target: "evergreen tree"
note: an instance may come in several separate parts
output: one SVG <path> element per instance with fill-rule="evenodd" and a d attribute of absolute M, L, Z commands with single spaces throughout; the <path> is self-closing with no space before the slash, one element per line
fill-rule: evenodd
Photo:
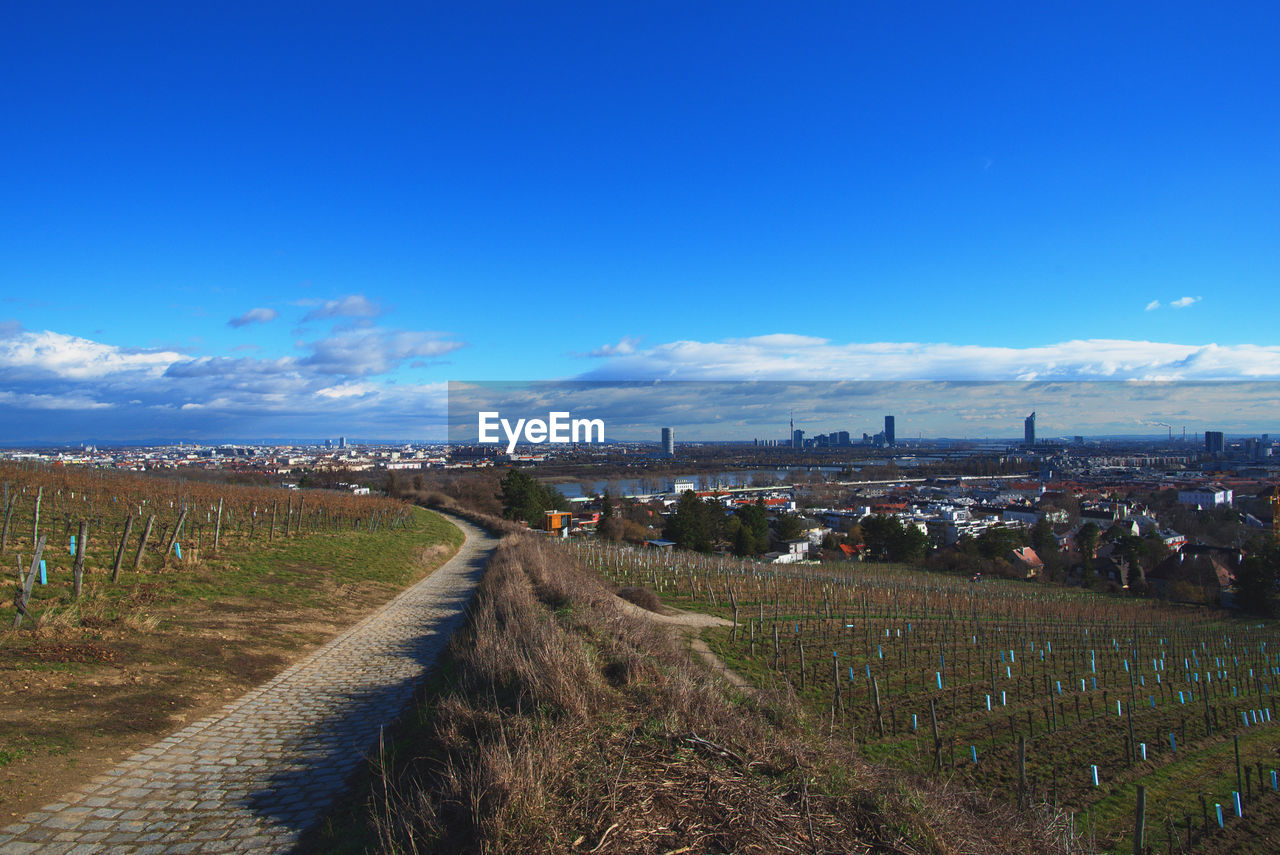
<path fill-rule="evenodd" d="M 1040 517 L 1033 526 L 1030 533 L 1030 541 L 1033 548 L 1042 558 L 1057 551 L 1057 545 L 1053 533 L 1052 524 L 1044 517 Z"/>
<path fill-rule="evenodd" d="M 776 524 L 776 530 L 778 539 L 784 541 L 797 539 L 801 534 L 803 530 L 803 525 L 799 517 L 793 514 L 780 514 L 777 519 Z"/>
<path fill-rule="evenodd" d="M 1280 542 L 1273 537 L 1269 536 L 1259 551 L 1245 558 L 1236 575 L 1237 605 L 1243 610 L 1262 615 L 1269 615 L 1273 613 L 1273 604 L 1277 582 L 1280 578 Z"/>
<path fill-rule="evenodd" d="M 532 526 L 542 526 L 547 510 L 566 510 L 570 507 L 567 499 L 556 490 L 545 487 L 534 478 L 523 471 L 512 468 L 500 482 L 504 518 L 521 520 Z"/>
<path fill-rule="evenodd" d="M 769 525 L 766 511 L 762 503 L 758 502 L 754 504 L 739 507 L 735 513 L 735 518 L 739 525 L 738 530 L 733 533 L 734 554 L 742 556 L 758 555 L 767 551 L 769 543 Z M 743 532 L 740 537 L 737 531 Z"/>

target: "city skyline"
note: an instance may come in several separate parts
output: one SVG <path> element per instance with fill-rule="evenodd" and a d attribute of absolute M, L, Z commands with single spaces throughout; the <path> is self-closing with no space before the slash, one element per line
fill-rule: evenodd
<path fill-rule="evenodd" d="M 1221 11 L 1186 3 L 1098 8 L 987 3 L 958 9 L 864 8 L 834 4 L 605 7 L 583 3 L 408 9 L 394 5 L 199 9 L 151 3 L 115 11 L 87 3 L 14 9 L 2 38 L 12 126 L 0 145 L 6 204 L 0 207 L 0 442 L 352 435 L 429 439 L 445 423 L 448 381 L 510 378 L 601 380 L 1280 380 L 1280 351 L 1270 322 L 1280 270 L 1272 226 L 1280 217 L 1280 116 L 1270 105 L 1280 68 L 1270 37 L 1280 12 L 1260 1 Z M 1231 434 L 1266 425 L 1260 400 L 1223 426 Z M 877 432 L 871 422 L 809 428 Z M 930 429 L 899 421 L 900 438 Z"/>
<path fill-rule="evenodd" d="M 1082 436 L 1156 436 L 1186 431 L 1189 439 L 1217 429 L 1233 435 L 1280 434 L 1280 382 L 1195 383 L 1191 382 L 973 382 L 902 381 L 888 382 L 716 381 L 555 381 L 523 382 L 450 382 L 448 436 L 453 443 L 475 442 L 479 412 L 497 412 L 514 422 L 519 418 L 546 418 L 552 411 L 605 421 L 605 440 L 661 441 L 661 431 L 669 427 L 682 442 L 777 440 L 783 445 L 798 432 L 807 440 L 818 434 L 846 431 L 859 440 L 865 434 L 874 438 L 892 424 L 897 445 L 919 438 L 1006 439 L 1021 446 L 1030 440 Z M 1028 411 L 1036 414 L 1030 432 Z"/>

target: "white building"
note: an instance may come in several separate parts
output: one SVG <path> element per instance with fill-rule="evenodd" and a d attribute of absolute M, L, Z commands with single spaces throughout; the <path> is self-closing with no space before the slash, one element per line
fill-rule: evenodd
<path fill-rule="evenodd" d="M 1179 504 L 1193 505 L 1203 508 L 1208 508 L 1220 506 L 1229 506 L 1232 502 L 1233 495 L 1231 490 L 1219 487 L 1212 486 L 1199 489 L 1180 490 L 1178 496 Z"/>
<path fill-rule="evenodd" d="M 782 542 L 786 550 L 776 553 L 772 553 L 772 563 L 780 564 L 801 562 L 808 558 L 810 543 L 806 537 Z"/>

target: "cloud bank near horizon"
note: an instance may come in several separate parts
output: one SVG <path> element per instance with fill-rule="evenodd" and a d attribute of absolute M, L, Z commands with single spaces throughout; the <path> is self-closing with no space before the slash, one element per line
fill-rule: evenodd
<path fill-rule="evenodd" d="M 681 340 L 614 354 L 602 365 L 578 375 L 583 380 L 657 379 L 932 380 L 1143 380 L 1147 381 L 1280 379 L 1280 346 L 1195 344 L 1105 339 L 1081 339 L 1025 348 L 940 343 L 872 342 L 835 343 L 827 339 L 791 334 L 777 334 L 718 341 Z"/>
<path fill-rule="evenodd" d="M 0 438 L 14 443 L 147 438 L 359 436 L 443 438 L 447 399 L 445 383 L 409 380 L 411 368 L 434 365 L 466 344 L 445 333 L 397 329 L 369 324 L 333 327 L 329 334 L 295 342 L 296 355 L 194 355 L 175 348 L 129 348 L 50 330 L 27 330 L 15 324 L 0 324 Z M 904 342 L 836 342 L 811 336 L 780 334 L 716 341 L 672 341 L 645 347 L 629 336 L 591 352 L 591 369 L 573 379 L 585 381 L 911 381 L 1211 381 L 1280 380 L 1280 346 L 1185 344 L 1121 340 L 1075 340 L 1027 348 Z M 1035 406 L 989 399 L 973 404 L 973 416 L 931 408 L 952 427 L 970 425 L 977 436 Z M 642 399 L 625 387 L 615 387 L 605 401 L 617 414 L 633 411 L 635 424 L 645 423 Z M 1149 408 L 1163 422 L 1192 425 L 1199 418 L 1190 402 L 1168 401 Z M 1277 403 L 1272 395 L 1260 400 L 1236 400 L 1238 423 L 1270 419 Z M 331 301 L 319 309 L 338 318 L 376 310 L 369 301 Z M 927 434 L 942 426 L 937 420 L 916 425 Z M 697 412 L 699 400 L 682 401 L 685 412 Z M 774 400 L 744 403 L 768 411 Z M 747 416 L 740 416 L 740 430 L 750 436 Z M 917 401 L 921 418 L 928 408 L 924 397 Z"/>
<path fill-rule="evenodd" d="M 0 332 L 0 438 L 12 442 L 64 442 L 84 439 L 125 440 L 140 438 L 262 437 L 352 435 L 387 437 L 419 437 L 432 419 L 439 423 L 445 406 L 445 383 L 398 383 L 391 374 L 410 358 L 437 358 L 464 345 L 438 333 L 397 330 L 347 330 L 298 344 L 306 355 L 271 358 L 248 356 L 193 356 L 173 349 L 127 348 L 48 330 L 32 331 L 9 326 Z"/>
<path fill-rule="evenodd" d="M 496 411 L 509 418 L 545 418 L 550 411 L 570 412 L 572 418 L 601 419 L 606 423 L 606 439 L 656 441 L 661 427 L 674 427 L 679 440 L 785 440 L 793 424 L 808 436 L 845 430 L 856 440 L 881 431 L 885 415 L 895 415 L 898 437 L 1018 439 L 1022 434 L 1024 417 L 1036 411 L 1039 436 L 1161 435 L 1173 425 L 1193 436 L 1208 428 L 1235 433 L 1275 432 L 1280 382 L 1269 380 L 1225 382 L 892 380 L 888 381 L 724 380 L 576 381 L 449 383 L 449 438 L 456 442 L 475 442 L 479 411 Z"/>

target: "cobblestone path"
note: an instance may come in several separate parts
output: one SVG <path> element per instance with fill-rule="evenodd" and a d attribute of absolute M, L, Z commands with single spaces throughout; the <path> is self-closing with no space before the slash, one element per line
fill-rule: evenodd
<path fill-rule="evenodd" d="M 346 779 L 376 744 L 380 726 L 398 717 L 461 618 L 497 540 L 478 528 L 455 519 L 467 538 L 455 557 L 373 615 L 268 682 L 207 717 L 150 746 L 62 799 L 0 830 L 0 853 L 196 853 L 287 852 L 345 789 Z"/>

